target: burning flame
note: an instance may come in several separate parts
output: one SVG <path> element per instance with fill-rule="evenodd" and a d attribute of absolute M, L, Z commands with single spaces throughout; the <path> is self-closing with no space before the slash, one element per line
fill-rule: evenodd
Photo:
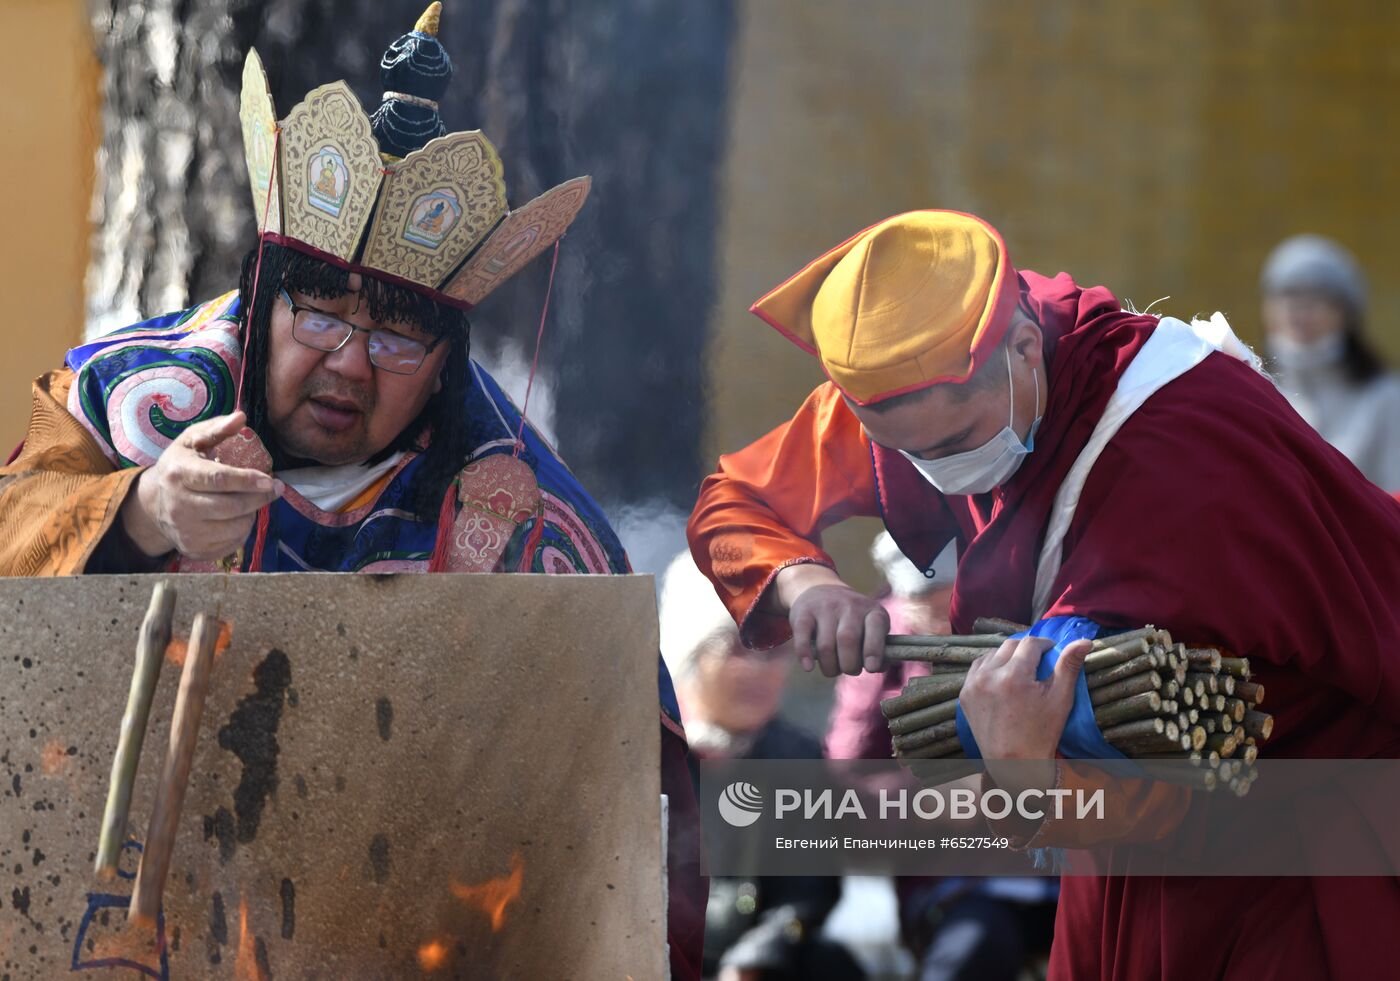
<path fill-rule="evenodd" d="M 505 924 L 507 907 L 520 896 L 523 877 L 524 861 L 518 852 L 511 857 L 511 872 L 507 875 L 491 879 L 478 885 L 463 885 L 455 882 L 451 883 L 451 890 L 457 898 L 487 914 L 493 932 L 499 932 Z"/>
<path fill-rule="evenodd" d="M 188 638 L 174 637 L 169 641 L 164 653 L 165 658 L 168 663 L 178 668 L 182 668 L 188 654 Z M 233 625 L 232 620 L 221 620 L 219 632 L 215 642 L 214 654 L 216 658 L 220 657 L 231 644 Z"/>
<path fill-rule="evenodd" d="M 499 932 L 505 924 L 507 907 L 519 897 L 522 888 L 524 863 L 518 852 L 511 856 L 511 872 L 475 885 L 465 885 L 454 881 L 450 883 L 451 892 L 466 904 L 485 913 L 489 919 L 493 933 Z M 436 938 L 422 944 L 417 951 L 419 965 L 424 973 L 434 973 L 447 965 L 452 938 Z"/>
<path fill-rule="evenodd" d="M 421 946 L 418 951 L 418 959 L 423 972 L 433 972 L 442 967 L 446 961 L 448 950 L 447 944 L 439 940 L 434 940 Z"/>
<path fill-rule="evenodd" d="M 248 927 L 248 908 L 246 898 L 240 897 L 239 937 L 234 974 L 236 981 L 269 981 L 262 967 L 258 962 L 255 939 Z"/>

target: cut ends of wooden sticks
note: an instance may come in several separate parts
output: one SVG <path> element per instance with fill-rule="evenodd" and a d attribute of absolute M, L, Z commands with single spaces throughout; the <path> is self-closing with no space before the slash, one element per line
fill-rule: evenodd
<path fill-rule="evenodd" d="M 1259 742 L 1272 734 L 1272 717 L 1256 708 L 1263 699 L 1263 686 L 1250 680 L 1249 662 L 1208 645 L 1191 646 L 1174 641 L 1168 631 L 1150 625 L 1095 640 L 1083 669 L 1095 720 L 1106 743 L 1132 759 L 1188 759 L 1208 772 L 1187 781 L 1192 788 L 1246 793 L 1252 780 Z M 898 760 L 950 759 L 964 756 L 954 721 L 966 671 L 976 659 L 998 647 L 1009 635 L 1026 629 L 1022 624 L 991 618 L 977 618 L 972 635 L 890 637 L 886 655 L 896 660 L 917 660 L 927 664 L 931 675 L 911 679 L 901 694 L 882 702 Z"/>

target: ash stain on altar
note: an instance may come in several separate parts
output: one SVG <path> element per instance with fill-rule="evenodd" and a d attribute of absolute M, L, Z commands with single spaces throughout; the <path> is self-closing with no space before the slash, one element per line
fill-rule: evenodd
<path fill-rule="evenodd" d="M 209 961 L 212 965 L 219 965 L 222 960 L 222 946 L 229 944 L 228 923 L 224 901 L 221 892 L 215 891 L 212 897 L 207 954 Z"/>
<path fill-rule="evenodd" d="M 369 853 L 372 880 L 377 884 L 384 884 L 388 879 L 390 872 L 390 844 L 387 836 L 381 833 L 374 836 L 370 844 Z"/>
<path fill-rule="evenodd" d="M 242 764 L 242 774 L 234 795 L 232 816 L 222 807 L 210 818 L 206 818 L 206 837 L 213 836 L 220 840 L 220 859 L 226 863 L 236 843 L 248 843 L 256 838 L 267 799 L 278 790 L 278 748 L 277 733 L 292 679 L 290 659 L 281 650 L 271 649 L 253 671 L 254 691 L 242 698 L 218 734 L 219 746 L 234 754 Z"/>
<path fill-rule="evenodd" d="M 378 732 L 381 739 L 386 742 L 392 738 L 392 727 L 394 712 L 391 700 L 387 697 L 380 697 L 376 704 L 376 717 Z"/>
<path fill-rule="evenodd" d="M 281 922 L 281 937 L 286 940 L 294 940 L 295 928 L 295 885 L 288 877 L 281 880 L 280 892 L 282 913 Z"/>
<path fill-rule="evenodd" d="M 226 807 L 220 806 L 212 816 L 204 816 L 204 840 L 216 839 L 219 844 L 220 858 L 221 864 L 226 864 L 233 856 L 237 843 L 236 835 L 237 833 L 235 817 Z"/>

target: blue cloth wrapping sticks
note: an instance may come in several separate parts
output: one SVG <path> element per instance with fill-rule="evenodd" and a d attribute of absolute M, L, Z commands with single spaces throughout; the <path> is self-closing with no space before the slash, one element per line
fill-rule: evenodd
<path fill-rule="evenodd" d="M 1077 678 L 1075 698 L 1058 746 L 1059 753 L 1066 758 L 1089 759 L 1127 759 L 1122 753 L 1105 741 L 1095 719 L 1085 676 L 1082 670 Z M 1075 640 L 1096 638 L 1102 632 L 1099 625 L 1083 617 L 1057 616 L 1039 621 L 1025 632 L 1014 634 L 1013 638 L 1032 636 L 1052 639 L 1055 645 L 1044 652 L 1037 670 L 1037 680 L 1044 680 L 1050 677 L 1064 648 Z M 982 759 L 981 754 L 959 703 L 956 712 L 957 734 L 968 759 Z"/>

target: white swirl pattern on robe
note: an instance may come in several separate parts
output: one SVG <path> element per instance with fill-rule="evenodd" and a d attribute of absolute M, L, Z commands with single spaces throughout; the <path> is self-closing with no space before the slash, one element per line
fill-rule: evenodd
<path fill-rule="evenodd" d="M 241 362 L 241 340 L 234 322 L 218 322 L 173 339 L 137 338 L 105 348 L 82 367 L 69 393 L 68 407 L 115 465 L 149 466 L 188 424 L 233 410 L 233 387 Z"/>

